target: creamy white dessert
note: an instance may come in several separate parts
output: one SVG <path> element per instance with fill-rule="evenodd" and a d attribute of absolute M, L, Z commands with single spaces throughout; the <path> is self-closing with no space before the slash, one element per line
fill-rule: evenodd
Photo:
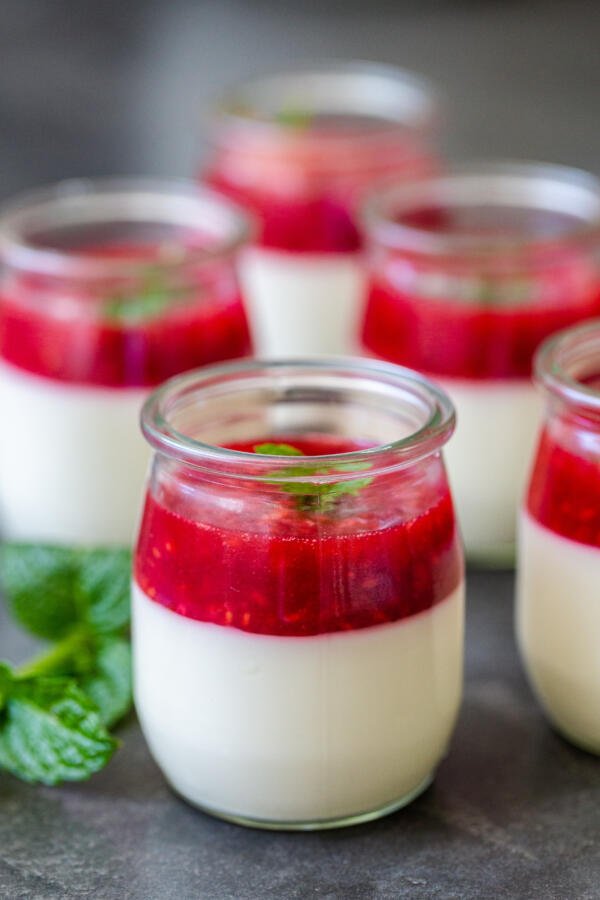
<path fill-rule="evenodd" d="M 134 685 L 137 713 L 153 755 L 175 790 L 197 806 L 226 816 L 283 823 L 337 820 L 405 804 L 429 783 L 449 740 L 458 711 L 462 687 L 463 585 L 431 609 L 391 624 L 307 637 L 285 637 L 255 634 L 186 618 L 155 603 L 134 583 L 133 600 Z"/>
<path fill-rule="evenodd" d="M 240 273 L 255 350 L 258 356 L 278 357 L 352 353 L 356 351 L 358 331 L 364 308 L 366 274 L 359 254 L 341 253 L 295 253 L 253 246 L 242 255 Z"/>
<path fill-rule="evenodd" d="M 131 543 L 141 505 L 143 485 L 149 458 L 149 448 L 139 433 L 137 421 L 147 390 L 135 388 L 104 388 L 90 385 L 80 386 L 41 377 L 0 361 L 0 405 L 5 425 L 0 431 L 0 530 L 4 539 L 71 544 L 94 544 L 119 545 Z"/>
<path fill-rule="evenodd" d="M 522 512 L 520 519 L 519 556 L 516 617 L 519 646 L 530 679 L 539 700 L 551 721 L 571 741 L 592 752 L 600 753 L 600 549 L 561 536 L 541 525 L 526 512 Z"/>
<path fill-rule="evenodd" d="M 477 380 L 436 378 L 450 396 L 457 411 L 457 427 L 444 452 L 460 525 L 468 556 L 474 560 L 510 562 L 514 557 L 517 512 L 523 493 L 541 417 L 541 400 L 532 383 L 522 380 Z"/>

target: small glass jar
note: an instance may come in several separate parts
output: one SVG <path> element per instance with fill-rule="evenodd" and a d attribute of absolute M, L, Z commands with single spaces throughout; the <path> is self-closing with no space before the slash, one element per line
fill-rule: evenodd
<path fill-rule="evenodd" d="M 155 452 L 135 559 L 132 615 L 136 708 L 152 753 L 175 791 L 207 812 L 245 824 L 291 829 L 332 827 L 371 819 L 407 804 L 429 784 L 450 740 L 462 693 L 464 565 L 440 449 L 453 430 L 454 412 L 446 396 L 417 374 L 386 364 L 342 360 L 238 363 L 190 373 L 169 381 L 150 397 L 143 410 L 142 427 Z"/>
<path fill-rule="evenodd" d="M 292 355 L 351 352 L 356 349 L 357 334 L 364 301 L 365 276 L 359 253 L 362 244 L 355 213 L 365 189 L 377 179 L 388 176 L 415 178 L 434 168 L 432 146 L 437 116 L 436 101 L 427 81 L 397 68 L 370 64 L 341 62 L 281 73 L 243 83 L 226 95 L 217 109 L 212 136 L 212 154 L 201 177 L 251 211 L 259 223 L 258 242 L 243 255 L 241 271 L 255 344 L 260 355 Z"/>
<path fill-rule="evenodd" d="M 551 722 L 563 735 L 586 750 L 600 754 L 600 320 L 595 320 L 552 336 L 540 349 L 536 358 L 536 379 L 546 397 L 546 413 L 520 521 L 517 604 L 517 632 L 522 658 L 534 690 Z"/>
<path fill-rule="evenodd" d="M 233 255 L 247 236 L 248 224 L 243 214 L 227 201 L 186 181 L 72 181 L 26 195 L 0 211 L 0 255 L 4 266 L 0 286 L 0 403 L 4 420 L 0 436 L 0 529 L 7 540 L 72 545 L 126 545 L 133 539 L 149 454 L 136 426 L 139 412 L 150 388 L 183 369 L 250 353 L 249 335 L 233 267 Z"/>
<path fill-rule="evenodd" d="M 600 312 L 599 246 L 600 242 L 600 181 L 584 172 L 556 166 L 486 162 L 457 167 L 447 173 L 409 185 L 383 185 L 368 201 L 363 215 L 369 244 L 371 280 L 362 340 L 364 352 L 418 369 L 435 379 L 449 393 L 457 409 L 458 427 L 446 454 L 468 557 L 475 562 L 507 565 L 514 560 L 516 517 L 541 411 L 539 399 L 530 378 L 535 347 L 552 332 Z"/>

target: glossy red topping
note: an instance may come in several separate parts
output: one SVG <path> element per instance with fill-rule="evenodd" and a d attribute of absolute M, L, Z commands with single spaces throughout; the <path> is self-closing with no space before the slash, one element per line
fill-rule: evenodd
<path fill-rule="evenodd" d="M 526 304 L 503 307 L 472 303 L 463 303 L 451 298 L 415 297 L 403 292 L 384 280 L 377 278 L 371 284 L 363 333 L 363 345 L 371 352 L 384 359 L 435 375 L 470 379 L 497 378 L 530 378 L 534 351 L 547 336 L 580 320 L 600 313 L 600 296 L 597 290 L 584 292 L 581 296 L 566 293 L 563 298 L 552 303 Z"/>
<path fill-rule="evenodd" d="M 35 374 L 65 382 L 112 387 L 143 387 L 155 385 L 179 372 L 202 365 L 249 354 L 251 346 L 244 310 L 232 276 L 216 280 L 210 292 L 200 281 L 197 288 L 186 286 L 185 298 L 169 302 L 168 290 L 160 285 L 156 290 L 159 307 L 137 317 L 116 316 L 110 295 L 105 299 L 92 294 L 89 284 L 56 283 L 39 276 L 13 275 L 0 289 L 0 356 L 10 363 Z M 101 248 L 86 251 L 86 256 L 130 258 L 136 260 L 149 258 L 152 254 L 145 248 L 112 245 L 109 249 Z M 133 301 L 137 302 L 141 290 L 132 289 Z"/>
<path fill-rule="evenodd" d="M 158 603 L 188 618 L 262 634 L 300 636 L 361 628 L 395 621 L 419 613 L 444 599 L 460 583 L 462 562 L 451 499 L 445 482 L 441 478 L 432 486 L 431 471 L 424 468 L 419 477 L 395 475 L 379 479 L 353 496 L 344 496 L 334 512 L 319 514 L 299 510 L 294 496 L 285 496 L 278 488 L 269 496 L 255 487 L 213 488 L 197 481 L 191 490 L 164 479 L 148 494 L 135 563 L 135 575 L 140 588 Z M 308 455 L 362 449 L 363 444 L 285 439 Z"/>
<path fill-rule="evenodd" d="M 567 440 L 564 444 L 557 441 L 551 430 L 547 428 L 543 433 L 538 449 L 527 498 L 527 508 L 530 514 L 543 525 L 556 533 L 588 545 L 600 547 L 600 440 L 597 434 L 590 439 L 590 435 L 570 428 L 566 429 Z"/>
<path fill-rule="evenodd" d="M 349 207 L 338 199 L 326 195 L 304 198 L 281 198 L 271 193 L 262 192 L 258 189 L 240 189 L 216 173 L 211 173 L 204 179 L 209 185 L 232 199 L 254 215 L 258 224 L 259 241 L 262 246 L 295 252 L 329 253 L 333 252 L 348 253 L 357 251 L 361 246 L 361 239 Z"/>

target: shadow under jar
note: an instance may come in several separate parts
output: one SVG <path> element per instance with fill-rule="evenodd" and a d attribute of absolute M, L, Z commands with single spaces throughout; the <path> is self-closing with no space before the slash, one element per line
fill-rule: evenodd
<path fill-rule="evenodd" d="M 4 266 L 0 288 L 0 404 L 4 421 L 0 436 L 0 528 L 5 539 L 60 544 L 115 545 L 132 543 L 150 453 L 137 428 L 138 412 L 152 387 L 184 369 L 250 353 L 250 339 L 233 267 L 233 255 L 247 236 L 246 217 L 227 201 L 184 181 L 72 181 L 27 195 L 3 210 L 0 219 L 0 252 Z"/>
<path fill-rule="evenodd" d="M 517 512 L 540 418 L 541 405 L 531 380 L 532 358 L 537 347 L 550 333 L 600 312 L 599 246 L 600 242 L 600 182 L 591 175 L 567 168 L 535 164 L 490 163 L 469 164 L 411 185 L 384 185 L 370 199 L 363 213 L 370 253 L 370 289 L 362 340 L 367 353 L 426 372 L 447 390 L 457 410 L 458 428 L 447 450 L 448 466 L 468 558 L 479 563 L 504 564 L 513 563 Z"/>
<path fill-rule="evenodd" d="M 592 322 L 561 332 L 543 345 L 536 358 L 536 378 L 546 397 L 546 413 L 520 522 L 517 600 L 517 631 L 522 658 L 536 694 L 552 723 L 572 742 L 600 755 L 600 319 Z"/>
<path fill-rule="evenodd" d="M 433 168 L 432 141 L 436 119 L 436 104 L 428 82 L 397 68 L 362 63 L 340 62 L 248 81 L 228 93 L 217 108 L 213 124 L 211 155 L 201 177 L 255 214 L 259 227 L 258 241 L 243 255 L 241 271 L 255 345 L 260 355 L 274 356 L 350 352 L 356 350 L 357 334 L 364 304 L 365 275 L 359 251 L 362 245 L 356 219 L 357 207 L 367 187 L 381 177 L 416 178 Z"/>
<path fill-rule="evenodd" d="M 292 829 L 333 827 L 375 818 L 408 803 L 429 784 L 451 736 L 462 692 L 464 564 L 440 449 L 453 429 L 454 413 L 445 395 L 415 373 L 385 364 L 342 361 L 251 363 L 217 367 L 171 380 L 148 400 L 142 416 L 143 432 L 156 450 L 135 557 L 133 623 L 135 700 L 141 725 L 154 757 L 177 793 L 206 811 L 248 825 Z"/>

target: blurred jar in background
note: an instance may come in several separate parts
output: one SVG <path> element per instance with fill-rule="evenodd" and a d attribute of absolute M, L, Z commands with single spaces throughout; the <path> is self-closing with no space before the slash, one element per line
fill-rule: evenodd
<path fill-rule="evenodd" d="M 531 381 L 532 358 L 539 343 L 551 333 L 600 311 L 600 289 L 597 254 L 600 231 L 600 182 L 588 174 L 567 168 L 534 164 L 505 164 L 492 162 L 466 165 L 411 185 L 388 185 L 376 191 L 367 203 L 364 218 L 370 253 L 371 284 L 363 332 L 364 352 L 417 369 L 436 379 L 449 393 L 457 410 L 458 428 L 448 447 L 447 458 L 468 557 L 483 563 L 506 564 L 514 559 L 516 513 L 540 417 L 540 401 Z"/>
<path fill-rule="evenodd" d="M 69 182 L 27 195 L 4 210 L 0 218 L 0 250 L 4 267 L 0 291 L 0 404 L 4 421 L 0 434 L 0 528 L 5 539 L 66 544 L 126 544 L 131 541 L 139 508 L 148 455 L 137 428 L 138 411 L 149 389 L 173 374 L 195 366 L 250 353 L 250 339 L 233 267 L 233 254 L 247 236 L 247 220 L 236 208 L 208 191 L 200 192 L 193 183 L 135 181 Z"/>
<path fill-rule="evenodd" d="M 533 688 L 552 723 L 569 739 L 591 752 L 600 753 L 600 319 L 557 334 L 543 345 L 536 358 L 536 375 L 546 397 L 546 416 L 521 517 L 518 567 L 517 628 L 520 650 Z"/>
<path fill-rule="evenodd" d="M 241 84 L 226 97 L 218 108 L 212 136 L 212 155 L 202 178 L 254 212 L 260 227 L 260 241 L 243 255 L 242 276 L 255 345 L 260 355 L 295 355 L 354 351 L 364 302 L 365 277 L 359 254 L 362 245 L 356 222 L 356 208 L 365 190 L 373 181 L 388 176 L 412 179 L 433 169 L 431 141 L 437 106 L 427 82 L 396 68 L 359 63 L 335 63 L 317 68 L 282 73 Z"/>

